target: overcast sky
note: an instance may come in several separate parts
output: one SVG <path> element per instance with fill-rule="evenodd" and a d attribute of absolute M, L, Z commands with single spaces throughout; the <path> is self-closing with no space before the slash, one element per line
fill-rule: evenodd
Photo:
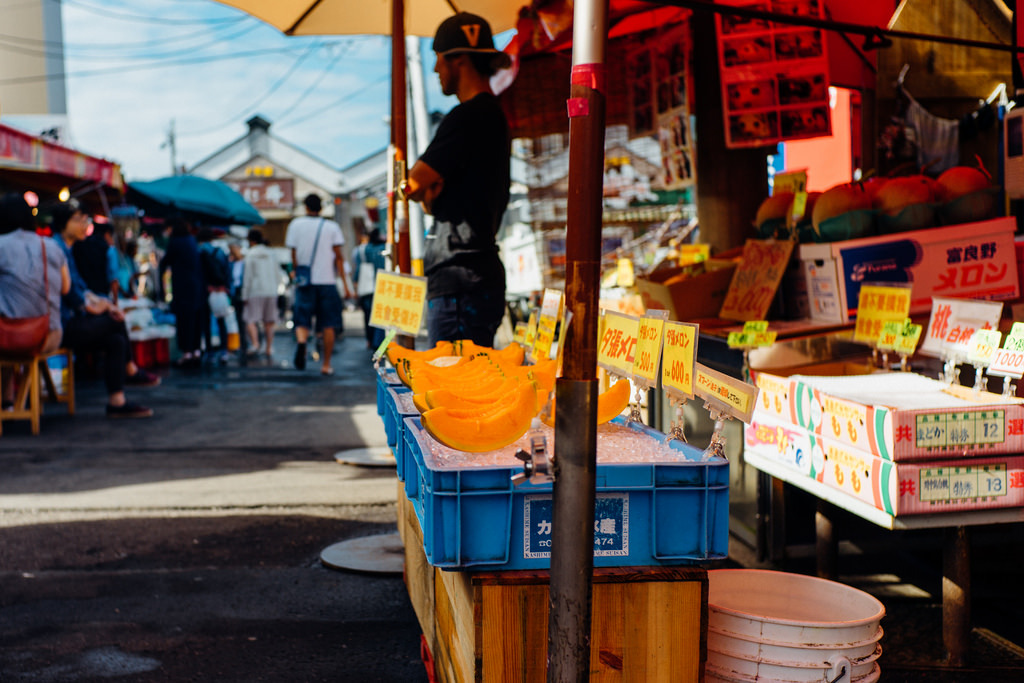
<path fill-rule="evenodd" d="M 246 133 L 245 120 L 258 113 L 272 123 L 271 132 L 340 169 L 387 146 L 389 136 L 386 120 L 389 106 L 390 40 L 382 36 L 287 37 L 261 21 L 210 0 L 62 0 L 70 144 L 81 151 L 119 162 L 128 181 L 147 180 L 171 174 L 171 151 L 167 144 L 172 120 L 176 134 L 177 164 L 189 167 Z M 428 41 L 423 45 L 429 110 L 448 111 L 457 101 L 440 95 Z"/>

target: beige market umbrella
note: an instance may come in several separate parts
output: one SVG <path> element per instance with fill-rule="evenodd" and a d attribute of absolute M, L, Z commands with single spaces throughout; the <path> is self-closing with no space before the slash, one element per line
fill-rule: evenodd
<path fill-rule="evenodd" d="M 238 8 L 262 20 L 289 35 L 321 35 L 334 34 L 357 35 L 388 35 L 392 33 L 392 0 L 216 0 L 222 4 Z M 407 0 L 405 10 L 405 34 L 431 37 L 441 21 L 459 11 L 466 11 L 485 17 L 495 33 L 514 28 L 519 8 L 529 0 Z"/>

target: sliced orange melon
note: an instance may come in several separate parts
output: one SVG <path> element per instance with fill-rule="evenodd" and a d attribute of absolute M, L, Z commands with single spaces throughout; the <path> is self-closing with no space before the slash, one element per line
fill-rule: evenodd
<path fill-rule="evenodd" d="M 624 378 L 619 380 L 606 391 L 599 394 L 597 408 L 597 425 L 607 423 L 622 413 L 630 403 L 630 381 Z M 553 427 L 556 412 L 555 399 L 552 397 L 550 409 L 542 417 L 542 421 L 549 426 Z"/>
<path fill-rule="evenodd" d="M 498 449 L 513 443 L 526 433 L 537 410 L 536 393 L 531 384 L 523 384 L 517 392 L 514 402 L 497 412 L 482 418 L 464 417 L 457 417 L 452 409 L 444 407 L 434 408 L 424 413 L 421 418 L 424 428 L 441 443 L 456 449 L 469 452 L 484 452 Z"/>
<path fill-rule="evenodd" d="M 414 405 L 420 413 L 426 412 L 430 407 L 426 401 L 424 393 L 413 393 L 413 401 Z"/>
<path fill-rule="evenodd" d="M 418 351 L 404 347 L 396 342 L 392 341 L 386 349 L 386 356 L 394 367 L 401 358 L 417 358 L 423 360 L 430 360 L 439 356 L 454 355 L 452 351 L 453 346 L 451 342 L 447 341 L 440 341 L 431 349 Z"/>

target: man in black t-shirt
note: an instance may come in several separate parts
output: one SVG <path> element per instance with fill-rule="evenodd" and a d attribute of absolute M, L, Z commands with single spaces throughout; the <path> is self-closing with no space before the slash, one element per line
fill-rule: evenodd
<path fill-rule="evenodd" d="M 428 330 L 431 345 L 441 340 L 471 339 L 478 344 L 491 346 L 505 309 L 505 274 L 495 239 L 509 198 L 510 135 L 507 121 L 488 80 L 498 70 L 510 66 L 509 56 L 495 49 L 490 26 L 482 17 L 461 12 L 443 22 L 436 32 L 432 46 L 437 55 L 435 68 L 443 93 L 457 96 L 459 103 L 442 121 L 430 145 L 413 166 L 404 189 L 409 198 L 422 203 L 426 211 L 434 216 L 435 226 L 426 243 L 424 264 L 428 282 Z"/>

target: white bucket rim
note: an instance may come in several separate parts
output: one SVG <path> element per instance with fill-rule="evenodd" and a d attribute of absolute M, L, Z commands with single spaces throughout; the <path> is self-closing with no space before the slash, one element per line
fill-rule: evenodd
<path fill-rule="evenodd" d="M 737 660 L 757 665 L 762 664 L 796 670 L 819 669 L 828 668 L 828 664 L 821 661 L 784 661 L 762 656 L 755 659 L 749 659 L 734 653 L 708 648 L 708 651 L 729 659 Z M 878 660 L 882 654 L 882 647 L 877 643 L 872 652 L 863 656 L 852 658 L 847 656 L 852 667 L 863 667 Z"/>
<path fill-rule="evenodd" d="M 708 604 L 709 610 L 716 610 L 722 613 L 744 618 L 754 621 L 828 629 L 842 629 L 879 621 L 885 616 L 885 607 L 883 603 L 865 591 L 839 582 L 808 575 L 772 570 L 737 568 L 722 568 L 708 571 L 709 585 L 709 595 Z M 710 594 L 711 583 L 713 576 L 725 576 L 727 573 L 733 575 L 747 574 L 753 576 L 785 576 L 794 581 L 822 584 L 827 584 L 835 590 L 843 590 L 876 607 L 875 615 L 842 621 L 810 621 L 752 613 L 713 603 Z"/>
<path fill-rule="evenodd" d="M 811 649 L 832 650 L 865 646 L 871 643 L 878 643 L 884 635 L 884 630 L 880 624 L 877 629 L 874 636 L 870 638 L 850 643 L 841 643 L 831 644 L 827 643 L 797 644 L 791 641 L 779 641 L 728 630 L 709 625 L 707 630 L 724 636 L 751 642 L 798 649 Z"/>
<path fill-rule="evenodd" d="M 747 683 L 758 683 L 757 679 L 741 674 L 734 672 L 725 671 L 708 663 L 705 667 L 705 673 L 715 677 L 720 680 L 728 682 Z M 879 664 L 876 661 L 868 673 L 861 677 L 851 679 L 851 683 L 875 683 L 880 679 L 881 671 Z"/>

